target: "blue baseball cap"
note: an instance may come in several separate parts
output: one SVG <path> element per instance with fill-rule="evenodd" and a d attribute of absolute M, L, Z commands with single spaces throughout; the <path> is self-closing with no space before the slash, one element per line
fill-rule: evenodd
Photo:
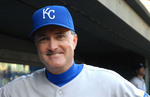
<path fill-rule="evenodd" d="M 34 32 L 38 29 L 45 26 L 50 25 L 56 25 L 72 30 L 74 32 L 75 32 L 74 27 L 74 26 L 71 14 L 70 13 L 67 8 L 63 6 L 54 5 L 52 6 L 47 6 L 40 9 L 35 12 L 32 17 L 33 21 L 33 30 L 30 34 L 30 37 L 33 36 Z"/>

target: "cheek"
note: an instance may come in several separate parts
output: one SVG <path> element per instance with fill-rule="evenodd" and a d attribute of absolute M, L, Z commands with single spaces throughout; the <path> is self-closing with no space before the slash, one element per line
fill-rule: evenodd
<path fill-rule="evenodd" d="M 66 44 L 66 49 L 73 51 L 74 51 L 74 45 L 73 41 L 68 41 Z"/>
<path fill-rule="evenodd" d="M 76 39 L 72 36 L 71 38 L 70 36 L 70 41 L 69 42 L 72 49 L 75 50 L 76 46 Z"/>
<path fill-rule="evenodd" d="M 39 54 L 41 54 L 45 52 L 46 51 L 46 47 L 42 45 L 38 45 L 37 48 Z"/>
<path fill-rule="evenodd" d="M 63 50 L 66 56 L 72 56 L 73 51 L 74 53 L 74 48 L 72 43 L 70 42 L 72 41 L 67 41 L 65 42 L 59 46 L 61 50 Z"/>

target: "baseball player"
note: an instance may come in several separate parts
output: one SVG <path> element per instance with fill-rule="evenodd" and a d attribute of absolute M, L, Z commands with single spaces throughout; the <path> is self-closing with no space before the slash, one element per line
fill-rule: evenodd
<path fill-rule="evenodd" d="M 23 76 L 9 83 L 0 89 L 0 97 L 150 97 L 143 91 L 138 89 L 133 85 L 118 74 L 112 71 L 84 64 L 76 64 L 74 61 L 74 51 L 76 47 L 77 43 L 77 34 L 75 33 L 73 21 L 71 16 L 69 12 L 66 7 L 60 6 L 55 5 L 53 6 L 47 6 L 36 11 L 33 15 L 33 22 L 34 26 L 33 30 L 30 34 L 31 37 L 33 37 L 36 45 L 39 57 L 41 61 L 45 66 L 45 68 L 38 70 L 31 74 L 26 76 Z"/>
<path fill-rule="evenodd" d="M 137 87 L 137 88 L 142 90 L 146 92 L 146 87 L 145 82 L 143 78 L 145 75 L 145 68 L 144 64 L 141 63 L 137 65 L 136 68 L 136 76 L 131 79 L 131 83 Z"/>

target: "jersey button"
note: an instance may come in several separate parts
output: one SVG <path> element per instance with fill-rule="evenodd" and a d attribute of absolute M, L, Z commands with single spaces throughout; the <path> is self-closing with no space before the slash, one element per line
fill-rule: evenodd
<path fill-rule="evenodd" d="M 59 95 L 62 95 L 64 93 L 61 91 L 62 90 L 58 91 Z"/>

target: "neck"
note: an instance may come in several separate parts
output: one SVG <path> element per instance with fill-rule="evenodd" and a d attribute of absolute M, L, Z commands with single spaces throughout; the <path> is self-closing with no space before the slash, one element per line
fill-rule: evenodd
<path fill-rule="evenodd" d="M 51 82 L 60 87 L 66 84 L 72 80 L 79 74 L 80 74 L 81 70 L 82 72 L 83 66 L 84 65 L 78 64 L 78 65 L 74 63 L 68 70 L 60 74 L 52 74 L 46 70 L 45 72 L 46 74 L 47 79 Z"/>
<path fill-rule="evenodd" d="M 139 75 L 137 76 L 139 79 L 143 79 L 143 75 Z"/>

